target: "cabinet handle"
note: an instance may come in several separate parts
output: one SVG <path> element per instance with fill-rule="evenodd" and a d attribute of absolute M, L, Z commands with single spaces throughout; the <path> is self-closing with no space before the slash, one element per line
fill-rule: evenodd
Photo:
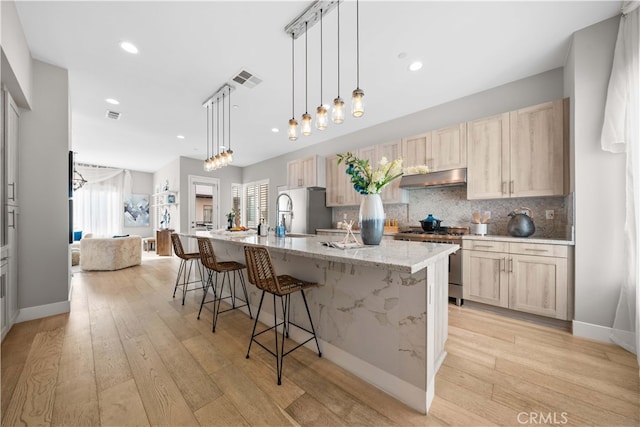
<path fill-rule="evenodd" d="M 7 256 L 0 258 L 0 261 L 4 261 L 8 260 L 9 257 Z"/>
<path fill-rule="evenodd" d="M 506 258 L 502 258 L 500 261 L 500 271 L 506 271 Z"/>
<path fill-rule="evenodd" d="M 501 193 L 504 194 L 506 193 L 506 181 L 503 181 L 502 184 L 502 188 Z"/>
<path fill-rule="evenodd" d="M 513 194 L 514 192 L 514 182 L 512 179 L 510 182 L 510 193 Z"/>
<path fill-rule="evenodd" d="M 303 185 L 303 179 L 299 178 L 298 181 L 298 186 L 302 187 Z"/>
<path fill-rule="evenodd" d="M 525 250 L 527 251 L 543 253 L 548 252 L 548 250 L 546 249 L 538 249 L 526 248 Z"/>
<path fill-rule="evenodd" d="M 11 193 L 11 197 L 7 197 L 12 201 L 15 201 L 15 183 L 11 183 L 7 185 L 10 187 L 11 187 L 12 191 Z"/>
<path fill-rule="evenodd" d="M 479 248 L 492 248 L 492 246 L 490 245 L 474 245 L 473 247 L 474 249 Z"/>
<path fill-rule="evenodd" d="M 509 261 L 509 273 L 513 273 L 513 258 L 510 258 Z"/>
<path fill-rule="evenodd" d="M 12 210 L 9 212 L 11 215 L 11 220 L 12 218 L 11 224 L 8 224 L 8 227 L 11 228 L 15 229 L 16 228 L 15 223 L 15 212 L 16 211 Z"/>

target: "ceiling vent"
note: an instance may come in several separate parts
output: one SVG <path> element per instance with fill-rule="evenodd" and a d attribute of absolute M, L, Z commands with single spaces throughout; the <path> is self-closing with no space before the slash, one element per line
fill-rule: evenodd
<path fill-rule="evenodd" d="M 107 110 L 105 116 L 108 118 L 116 120 L 119 120 L 121 113 L 109 110 Z"/>
<path fill-rule="evenodd" d="M 242 86 L 249 88 L 253 88 L 262 82 L 262 80 L 250 72 L 246 70 L 242 70 L 233 77 L 232 80 Z"/>

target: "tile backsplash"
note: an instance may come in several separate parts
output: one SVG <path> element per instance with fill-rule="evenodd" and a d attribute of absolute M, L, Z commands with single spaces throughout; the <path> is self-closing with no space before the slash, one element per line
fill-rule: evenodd
<path fill-rule="evenodd" d="M 488 234 L 499 235 L 507 235 L 507 224 L 510 218 L 508 214 L 515 209 L 522 207 L 530 208 L 536 229 L 533 237 L 570 238 L 573 221 L 573 196 L 483 200 L 466 200 L 466 186 L 449 187 L 408 190 L 409 204 L 385 205 L 385 211 L 387 218 L 398 220 L 400 226 L 420 226 L 419 220 L 426 218 L 429 213 L 442 221 L 442 225 L 469 226 L 472 220 L 472 213 L 477 210 L 481 214 L 486 211 L 491 211 L 491 217 L 488 226 Z M 346 216 L 346 220 L 358 221 L 358 207 L 341 207 L 333 209 L 334 226 Z M 546 210 L 554 210 L 554 220 L 546 220 Z"/>

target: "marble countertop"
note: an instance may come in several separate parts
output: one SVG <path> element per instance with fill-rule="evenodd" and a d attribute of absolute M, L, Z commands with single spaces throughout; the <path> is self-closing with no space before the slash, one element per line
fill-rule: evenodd
<path fill-rule="evenodd" d="M 442 244 L 388 240 L 382 240 L 380 246 L 365 246 L 355 249 L 338 249 L 325 246 L 321 242 L 332 241 L 341 241 L 341 239 L 331 236 L 291 237 L 277 238 L 272 234 L 264 237 L 254 234 L 237 236 L 226 234 L 213 234 L 207 231 L 199 231 L 194 234 L 180 234 L 186 237 L 208 237 L 215 241 L 218 240 L 240 245 L 256 245 L 265 246 L 271 250 L 308 258 L 332 261 L 341 263 L 388 269 L 405 273 L 415 273 L 422 270 L 441 257 L 445 257 L 459 249 L 460 245 Z"/>
<path fill-rule="evenodd" d="M 573 246 L 575 245 L 574 241 L 565 239 L 555 238 L 531 237 L 525 238 L 508 236 L 504 235 L 487 235 L 483 236 L 475 235 L 466 235 L 461 237 L 464 240 L 480 240 L 497 241 L 519 243 L 532 243 L 547 244 L 564 245 Z"/>

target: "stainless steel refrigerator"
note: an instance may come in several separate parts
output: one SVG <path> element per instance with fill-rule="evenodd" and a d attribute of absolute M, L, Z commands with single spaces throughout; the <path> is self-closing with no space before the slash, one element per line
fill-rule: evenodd
<path fill-rule="evenodd" d="M 276 224 L 280 224 L 284 215 L 286 230 L 289 233 L 315 234 L 317 229 L 322 229 L 331 228 L 332 224 L 332 212 L 331 208 L 326 207 L 326 192 L 325 188 L 315 187 L 294 189 L 279 192 L 277 212 L 281 212 L 279 216 L 276 220 Z M 291 201 L 285 196 L 279 197 L 284 194 L 288 195 Z"/>

